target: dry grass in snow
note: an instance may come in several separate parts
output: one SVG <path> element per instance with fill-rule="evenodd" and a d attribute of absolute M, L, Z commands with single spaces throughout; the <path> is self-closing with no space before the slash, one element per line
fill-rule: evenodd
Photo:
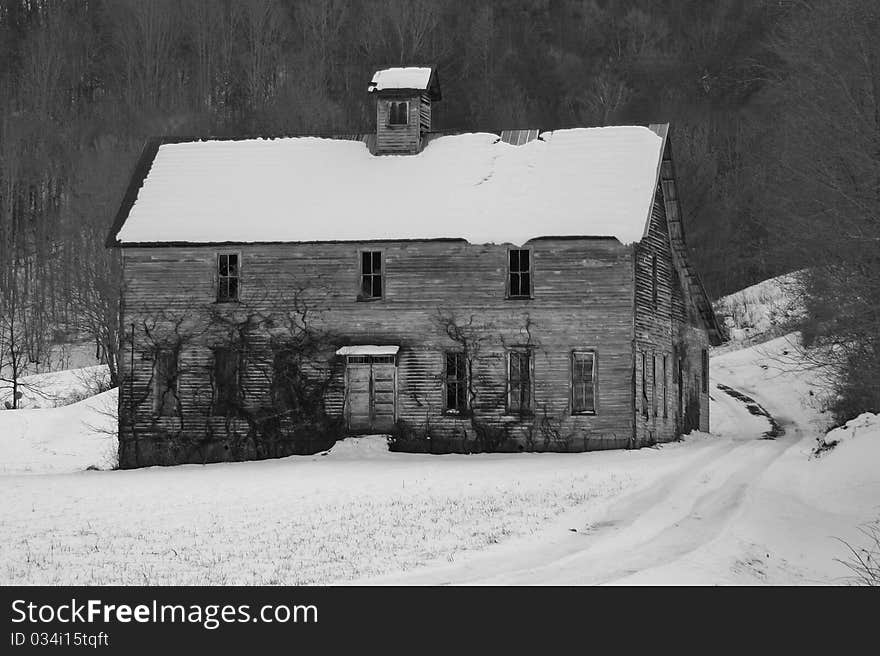
<path fill-rule="evenodd" d="M 0 492 L 5 500 L 0 515 L 7 536 L 0 547 L 0 582 L 13 584 L 319 584 L 407 569 L 435 559 L 453 559 L 457 553 L 537 530 L 549 519 L 578 505 L 602 503 L 651 473 L 659 451 L 586 454 L 522 454 L 467 456 L 433 456 L 388 453 L 381 436 L 340 443 L 326 456 L 293 457 L 274 461 L 103 472 L 91 471 L 60 475 L 0 477 Z"/>

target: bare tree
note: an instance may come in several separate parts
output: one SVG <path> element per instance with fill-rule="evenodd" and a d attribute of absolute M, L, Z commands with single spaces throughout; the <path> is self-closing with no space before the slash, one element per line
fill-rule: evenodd
<path fill-rule="evenodd" d="M 786 115 L 785 132 L 780 136 L 776 178 L 784 181 L 780 214 L 785 220 L 775 227 L 792 260 L 811 267 L 805 275 L 805 301 L 807 316 L 802 329 L 806 345 L 820 347 L 823 357 L 840 373 L 835 384 L 838 399 L 833 410 L 841 421 L 864 411 L 880 411 L 880 202 L 880 44 L 876 37 L 880 24 L 880 6 L 869 0 L 839 0 L 833 3 L 803 2 L 803 12 L 774 45 L 788 67 L 787 77 L 778 84 L 785 90 L 791 111 Z"/>

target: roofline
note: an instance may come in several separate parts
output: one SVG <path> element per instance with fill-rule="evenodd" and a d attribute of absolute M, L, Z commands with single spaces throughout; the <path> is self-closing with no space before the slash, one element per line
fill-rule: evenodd
<path fill-rule="evenodd" d="M 125 222 L 137 198 L 139 192 L 151 168 L 159 147 L 164 142 L 164 138 L 158 137 L 151 137 L 146 142 L 130 177 L 130 181 L 111 226 L 110 231 L 105 242 L 105 247 L 109 248 L 119 245 L 117 237 Z"/>
<path fill-rule="evenodd" d="M 130 242 L 114 242 L 113 246 L 121 248 L 162 248 L 185 247 L 221 247 L 285 245 L 336 244 L 413 243 L 438 242 L 461 242 L 471 244 L 468 240 L 460 237 L 434 237 L 432 238 L 401 238 L 314 240 L 279 240 L 257 241 L 152 241 Z M 602 235 L 573 235 L 555 236 L 550 235 L 534 237 L 526 241 L 523 245 L 542 240 L 598 240 L 619 241 L 618 237 Z M 512 244 L 512 242 L 501 242 L 496 245 Z M 471 245 L 485 245 L 479 242 Z"/>
<path fill-rule="evenodd" d="M 377 69 L 374 73 L 374 77 L 379 72 L 383 70 L 409 68 L 426 68 L 431 71 L 425 89 L 402 87 L 396 87 L 379 90 L 368 88 L 367 94 L 388 95 L 400 94 L 406 92 L 410 94 L 415 93 L 428 93 L 429 97 L 432 102 L 439 101 L 442 99 L 438 74 L 436 65 L 420 66 L 389 66 Z"/>
<path fill-rule="evenodd" d="M 107 248 L 118 247 L 122 245 L 117 238 L 142 187 L 160 147 L 164 145 L 213 141 L 267 140 L 309 137 L 348 140 L 363 140 L 364 136 L 375 134 L 374 129 L 356 131 L 257 134 L 219 135 L 155 136 L 148 138 L 133 169 L 128 186 L 113 221 L 105 242 Z M 537 130 L 539 138 L 542 132 L 551 132 L 559 130 L 583 128 L 583 126 L 559 126 L 543 130 L 539 128 L 512 128 L 508 130 L 477 130 L 475 131 L 501 135 L 504 131 L 514 131 Z M 428 132 L 429 135 L 448 136 L 475 132 L 472 130 L 455 128 Z M 142 245 L 168 243 L 173 243 L 177 245 L 198 244 L 203 242 L 137 242 L 127 245 Z M 641 127 L 647 127 L 652 130 L 659 125 L 668 128 L 668 124 L 653 124 L 646 126 L 642 123 Z M 261 243 L 302 243 L 304 242 L 277 242 L 273 241 Z M 657 173 L 659 177 L 659 166 L 662 161 L 662 149 Z M 223 242 L 204 242 L 210 244 Z M 260 243 L 262 242 L 240 242 L 244 243 Z"/>
<path fill-rule="evenodd" d="M 709 336 L 710 343 L 714 346 L 721 344 L 725 338 L 724 330 L 717 318 L 713 307 L 700 275 L 689 263 L 686 250 L 686 239 L 680 205 L 680 195 L 677 194 L 676 199 L 679 205 L 679 228 L 682 244 L 685 248 L 683 252 L 684 264 L 693 280 L 695 290 L 689 289 L 690 294 L 694 293 L 701 295 L 706 307 L 706 314 L 702 312 L 698 305 L 698 314 Z M 674 162 L 672 154 L 669 123 L 649 124 L 649 128 L 661 137 L 662 141 L 653 190 L 656 190 L 661 181 L 663 160 L 668 156 L 672 167 L 672 179 L 675 180 Z M 651 218 L 651 209 L 646 221 L 643 239 L 647 236 L 649 230 Z M 672 240 L 672 234 L 668 235 Z"/>

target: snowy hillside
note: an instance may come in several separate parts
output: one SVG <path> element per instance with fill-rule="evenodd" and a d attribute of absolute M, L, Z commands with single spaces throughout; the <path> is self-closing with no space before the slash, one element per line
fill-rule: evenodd
<path fill-rule="evenodd" d="M 0 411 L 0 475 L 11 473 L 48 473 L 82 471 L 87 468 L 109 469 L 115 466 L 117 446 L 115 434 L 117 391 L 114 389 L 73 404 L 51 409 L 38 408 Z"/>
<path fill-rule="evenodd" d="M 19 389 L 21 396 L 17 407 L 24 409 L 57 407 L 74 403 L 109 387 L 110 376 L 106 365 L 96 365 L 86 367 L 28 375 L 21 378 Z M 12 401 L 12 383 L 0 383 L 0 412 L 4 408 L 6 403 Z"/>
<path fill-rule="evenodd" d="M 769 279 L 719 299 L 713 305 L 716 313 L 725 326 L 734 347 L 747 343 L 758 341 L 762 338 L 779 336 L 791 332 L 796 321 L 802 317 L 803 311 L 798 299 L 799 277 L 797 272 Z"/>

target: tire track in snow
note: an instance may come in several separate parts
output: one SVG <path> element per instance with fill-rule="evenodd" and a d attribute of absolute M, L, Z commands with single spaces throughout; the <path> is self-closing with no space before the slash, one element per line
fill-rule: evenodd
<path fill-rule="evenodd" d="M 674 562 L 715 539 L 742 508 L 750 487 L 773 462 L 792 445 L 793 435 L 777 440 L 767 440 L 754 430 L 755 423 L 744 420 L 753 414 L 741 398 L 731 394 L 747 428 L 741 433 L 711 440 L 707 446 L 659 479 L 638 490 L 629 493 L 610 505 L 601 519 L 569 524 L 577 527 L 562 538 L 544 533 L 546 540 L 536 542 L 523 549 L 489 550 L 457 565 L 434 568 L 393 578 L 391 582 L 441 584 L 537 584 L 558 585 L 614 583 L 637 573 Z"/>

